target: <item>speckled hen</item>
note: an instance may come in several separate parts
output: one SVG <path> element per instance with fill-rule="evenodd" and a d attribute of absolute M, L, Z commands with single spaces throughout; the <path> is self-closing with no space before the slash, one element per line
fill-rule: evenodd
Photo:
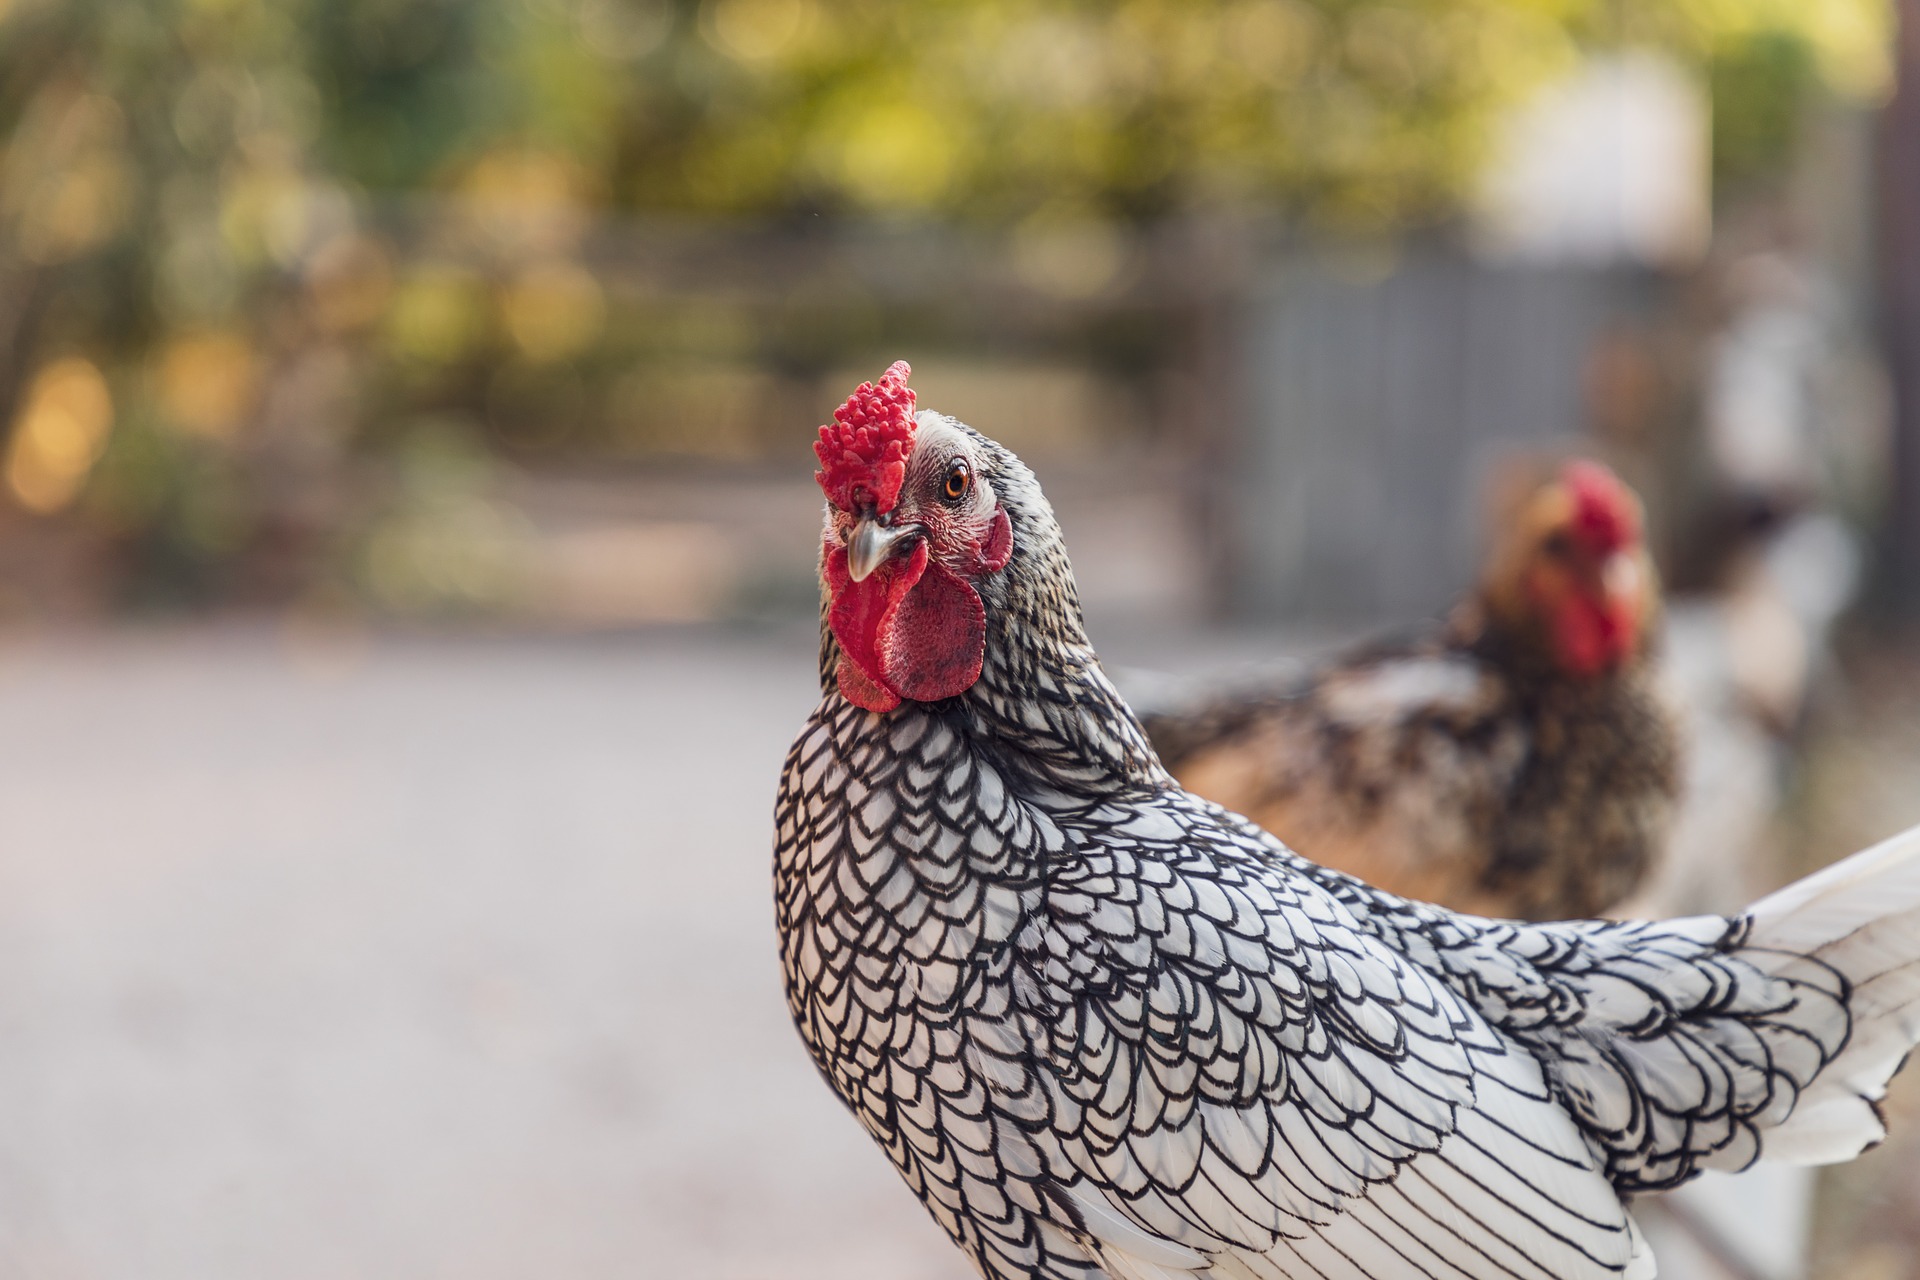
<path fill-rule="evenodd" d="M 775 901 L 789 1008 L 816 1064 L 945 1231 L 990 1280 L 1357 1280 L 1360 1276 L 1562 1280 L 1653 1275 L 1653 1262 L 1627 1211 L 1634 1195 L 1767 1157 L 1813 1163 L 1846 1159 L 1882 1136 L 1876 1102 L 1920 1028 L 1920 829 L 1844 862 L 1729 919 L 1534 925 L 1487 921 L 1399 899 L 1299 858 L 1252 824 L 1179 789 L 1087 645 L 1061 535 L 1032 475 L 1012 454 L 946 416 L 917 412 L 901 364 L 863 386 L 822 433 L 823 699 L 790 752 L 776 802 Z"/>
<path fill-rule="evenodd" d="M 1543 921 L 1597 915 L 1631 896 L 1658 862 L 1671 827 L 1680 775 L 1681 737 L 1657 678 L 1658 592 L 1637 498 L 1607 468 L 1582 460 L 1570 464 L 1504 517 L 1478 587 L 1442 622 L 1405 641 L 1371 645 L 1328 661 L 1295 683 L 1224 691 L 1189 709 L 1168 708 L 1142 717 L 1151 741 L 1181 786 L 1246 815 L 1305 855 L 1396 893 L 1483 914 Z"/>

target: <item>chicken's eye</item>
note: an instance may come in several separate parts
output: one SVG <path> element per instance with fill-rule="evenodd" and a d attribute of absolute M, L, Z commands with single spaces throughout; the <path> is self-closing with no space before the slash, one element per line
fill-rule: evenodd
<path fill-rule="evenodd" d="M 965 497 L 970 489 L 971 479 L 970 471 L 964 460 L 956 459 L 950 467 L 943 485 L 942 494 L 945 500 L 950 503 L 957 503 Z"/>
<path fill-rule="evenodd" d="M 1548 556 L 1558 559 L 1569 557 L 1573 549 L 1572 539 L 1565 530 L 1556 530 L 1543 539 L 1542 548 Z"/>

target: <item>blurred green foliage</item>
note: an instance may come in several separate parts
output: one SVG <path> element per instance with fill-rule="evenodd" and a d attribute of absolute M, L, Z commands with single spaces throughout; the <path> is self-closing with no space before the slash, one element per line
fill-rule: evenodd
<path fill-rule="evenodd" d="M 1709 65 L 1709 83 L 1715 111 L 1713 123 L 1713 171 L 1716 190 L 1725 193 L 1779 172 L 1794 148 L 1810 102 L 1820 86 L 1816 52 L 1808 41 L 1794 32 L 1768 27 L 1728 41 L 1717 49 Z"/>
<path fill-rule="evenodd" d="M 708 221 L 942 223 L 1006 233 L 1015 268 L 1060 296 L 1091 295 L 1120 270 L 1120 229 L 1203 212 L 1243 211 L 1369 234 L 1446 219 L 1458 206 L 1495 115 L 1590 48 L 1654 44 L 1703 69 L 1714 95 L 1720 173 L 1742 179 L 1787 154 L 1804 100 L 1819 88 L 1870 96 L 1884 80 L 1888 14 L 1876 0 L 1049 0 L 0 0 L 0 419 L 10 424 L 4 471 L 11 521 L 68 521 L 150 594 L 213 597 L 284 592 L 310 562 L 385 563 L 383 585 L 413 581 L 437 511 L 472 523 L 494 509 L 466 460 L 456 484 L 420 478 L 446 458 L 543 450 L 585 432 L 607 450 L 751 457 L 757 422 L 785 391 L 766 371 L 841 360 L 879 322 L 872 303 L 832 282 L 779 299 L 775 324 L 731 297 L 654 296 L 608 285 L 586 254 L 596 227 Z M 366 458 L 400 457 L 398 483 L 367 482 Z"/>

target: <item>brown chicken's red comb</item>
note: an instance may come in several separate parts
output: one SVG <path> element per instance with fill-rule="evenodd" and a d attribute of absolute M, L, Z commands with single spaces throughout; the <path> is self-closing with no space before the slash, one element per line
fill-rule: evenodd
<path fill-rule="evenodd" d="M 1611 470 L 1601 464 L 1580 460 L 1568 464 L 1563 471 L 1563 480 L 1574 500 L 1573 528 L 1582 541 L 1602 556 L 1637 543 L 1641 533 L 1639 512 L 1630 492 Z"/>
<path fill-rule="evenodd" d="M 914 431 L 915 392 L 905 385 L 911 369 L 906 361 L 895 361 L 876 383 L 862 383 L 834 413 L 834 422 L 822 426 L 814 449 L 822 466 L 815 478 L 831 502 L 850 512 L 869 501 L 878 513 L 892 510 L 904 480 L 905 464 Z"/>

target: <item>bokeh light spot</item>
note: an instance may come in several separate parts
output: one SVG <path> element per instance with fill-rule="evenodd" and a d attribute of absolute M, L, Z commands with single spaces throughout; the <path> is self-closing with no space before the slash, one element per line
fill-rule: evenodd
<path fill-rule="evenodd" d="M 641 2 L 637 0 L 583 0 L 577 18 L 582 34 L 594 51 L 605 57 L 623 61 L 633 61 L 652 53 L 665 41 L 673 26 L 673 12 L 665 1 Z"/>
<path fill-rule="evenodd" d="M 813 24 L 815 12 L 808 0 L 711 0 L 702 10 L 703 29 L 710 42 L 726 54 L 746 62 L 768 62 L 788 54 L 801 42 Z"/>
<path fill-rule="evenodd" d="M 881 100 L 864 105 L 848 122 L 837 153 L 837 178 L 841 186 L 861 204 L 880 209 L 912 209 L 928 207 L 938 201 L 951 184 L 957 160 L 955 141 L 946 125 L 933 112 L 915 102 Z"/>
<path fill-rule="evenodd" d="M 485 238 L 509 253 L 526 255 L 561 252 L 576 242 L 588 224 L 587 178 L 579 165 L 566 156 L 538 149 L 504 148 L 489 153 L 473 165 L 460 185 L 471 214 Z"/>
<path fill-rule="evenodd" d="M 523 352 L 537 362 L 558 361 L 580 353 L 598 337 L 604 323 L 605 305 L 600 287 L 590 274 L 570 262 L 549 262 L 529 267 L 514 280 L 502 300 L 508 332 Z"/>
<path fill-rule="evenodd" d="M 480 282 L 468 271 L 440 265 L 423 269 L 411 274 L 399 287 L 388 315 L 388 329 L 396 349 L 407 358 L 430 364 L 445 364 L 462 356 L 480 338 L 483 300 Z"/>
<path fill-rule="evenodd" d="M 1039 292 L 1062 299 L 1084 300 L 1100 296 L 1118 283 L 1127 264 L 1127 246 L 1119 231 L 1108 221 L 1067 210 L 1043 209 L 1024 220 L 1015 230 L 1012 241 L 1012 266 L 1022 282 Z"/>
<path fill-rule="evenodd" d="M 72 501 L 105 448 L 113 423 L 112 399 L 103 375 L 93 363 L 78 357 L 56 361 L 37 374 L 15 424 L 8 451 L 6 474 L 9 489 L 26 509 L 42 515 L 58 512 Z"/>
<path fill-rule="evenodd" d="M 252 408 L 257 383 L 255 354 L 246 340 L 234 334 L 202 334 L 170 341 L 161 356 L 159 373 L 161 402 L 171 424 L 186 434 L 215 439 L 231 438 Z"/>
<path fill-rule="evenodd" d="M 305 270 L 313 316 L 324 329 L 335 332 L 358 330 L 377 321 L 384 314 L 394 290 L 391 256 L 383 241 L 368 235 L 345 234 L 331 239 L 312 255 Z"/>

